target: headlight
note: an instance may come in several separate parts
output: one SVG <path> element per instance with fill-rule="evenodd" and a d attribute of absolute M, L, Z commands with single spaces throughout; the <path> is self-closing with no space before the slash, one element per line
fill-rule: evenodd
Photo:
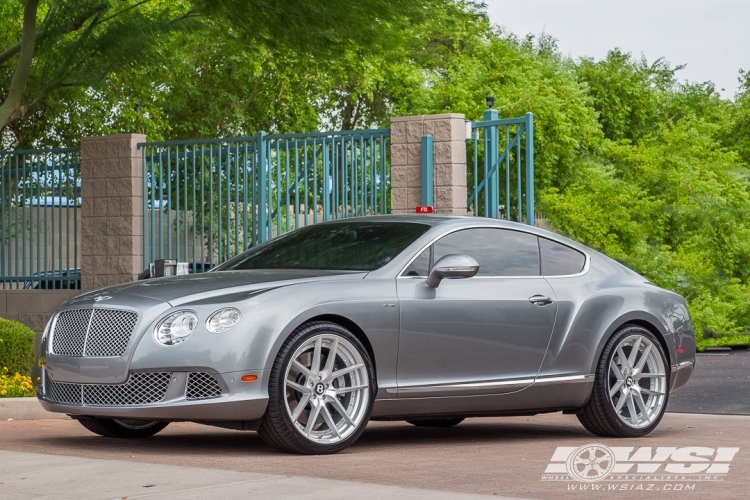
<path fill-rule="evenodd" d="M 207 330 L 212 333 L 222 333 L 228 330 L 234 326 L 239 322 L 241 315 L 240 310 L 233 308 L 224 308 L 213 313 L 208 319 L 206 325 Z"/>
<path fill-rule="evenodd" d="M 161 320 L 154 331 L 154 338 L 156 342 L 165 345 L 173 345 L 181 343 L 189 337 L 198 324 L 198 317 L 193 311 L 177 311 Z"/>

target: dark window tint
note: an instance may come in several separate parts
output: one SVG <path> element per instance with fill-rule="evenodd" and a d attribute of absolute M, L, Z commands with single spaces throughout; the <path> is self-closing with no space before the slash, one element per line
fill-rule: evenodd
<path fill-rule="evenodd" d="M 539 238 L 539 243 L 541 251 L 542 274 L 545 276 L 567 275 L 576 274 L 582 271 L 585 263 L 585 256 L 580 252 L 569 247 L 544 238 Z"/>
<path fill-rule="evenodd" d="M 426 277 L 429 275 L 430 265 L 430 255 L 431 247 L 428 247 L 412 262 L 403 274 L 403 276 L 419 276 Z"/>
<path fill-rule="evenodd" d="M 457 231 L 442 238 L 435 243 L 433 260 L 434 264 L 442 257 L 449 254 L 462 254 L 472 256 L 480 265 L 478 276 L 538 276 L 540 271 L 538 242 L 535 235 L 516 231 L 488 228 L 477 228 Z"/>
<path fill-rule="evenodd" d="M 286 234 L 249 250 L 220 266 L 216 271 L 231 270 L 264 269 L 306 269 L 368 271 L 377 269 L 385 265 L 431 227 L 427 225 L 414 223 L 358 222 L 339 222 L 309 226 Z"/>

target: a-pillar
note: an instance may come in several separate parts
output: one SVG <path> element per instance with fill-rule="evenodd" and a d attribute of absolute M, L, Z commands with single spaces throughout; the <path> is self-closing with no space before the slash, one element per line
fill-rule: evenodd
<path fill-rule="evenodd" d="M 465 125 L 464 114 L 445 114 L 396 117 L 391 119 L 391 213 L 397 214 L 414 213 L 417 206 L 421 206 L 421 185 L 422 181 L 421 168 L 421 136 L 428 134 L 433 136 L 434 160 L 434 213 L 461 215 L 466 215 L 467 197 L 466 181 L 467 173 L 466 160 Z"/>
<path fill-rule="evenodd" d="M 145 136 L 140 134 L 123 134 L 110 136 L 83 138 L 81 142 L 81 258 L 81 288 L 86 290 L 135 280 L 143 267 L 143 180 L 141 151 L 137 147 L 137 143 L 145 141 Z"/>

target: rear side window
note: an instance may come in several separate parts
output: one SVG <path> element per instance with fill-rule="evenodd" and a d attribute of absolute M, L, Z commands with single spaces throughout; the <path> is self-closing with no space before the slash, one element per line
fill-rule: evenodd
<path fill-rule="evenodd" d="M 577 274 L 582 271 L 585 264 L 585 255 L 580 252 L 562 244 L 540 237 L 539 240 L 539 245 L 541 252 L 541 259 L 542 275 L 547 276 L 556 276 Z"/>

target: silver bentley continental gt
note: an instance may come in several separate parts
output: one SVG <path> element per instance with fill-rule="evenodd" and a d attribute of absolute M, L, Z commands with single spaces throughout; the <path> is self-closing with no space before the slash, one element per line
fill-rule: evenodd
<path fill-rule="evenodd" d="M 687 383 L 695 363 L 695 337 L 684 298 L 654 285 L 626 267 L 580 244 L 531 226 L 483 218 L 438 216 L 379 216 L 326 222 L 298 229 L 250 249 L 205 274 L 155 279 L 112 286 L 80 295 L 59 307 L 44 332 L 41 349 L 43 383 L 38 395 L 44 409 L 71 415 L 90 431 L 107 437 L 142 438 L 155 434 L 174 421 L 190 421 L 232 429 L 257 431 L 267 443 L 283 451 L 307 454 L 335 453 L 353 444 L 370 420 L 404 420 L 416 426 L 452 427 L 467 417 L 532 414 L 561 411 L 575 414 L 586 429 L 599 436 L 632 437 L 647 435 L 659 424 L 671 393 Z"/>

